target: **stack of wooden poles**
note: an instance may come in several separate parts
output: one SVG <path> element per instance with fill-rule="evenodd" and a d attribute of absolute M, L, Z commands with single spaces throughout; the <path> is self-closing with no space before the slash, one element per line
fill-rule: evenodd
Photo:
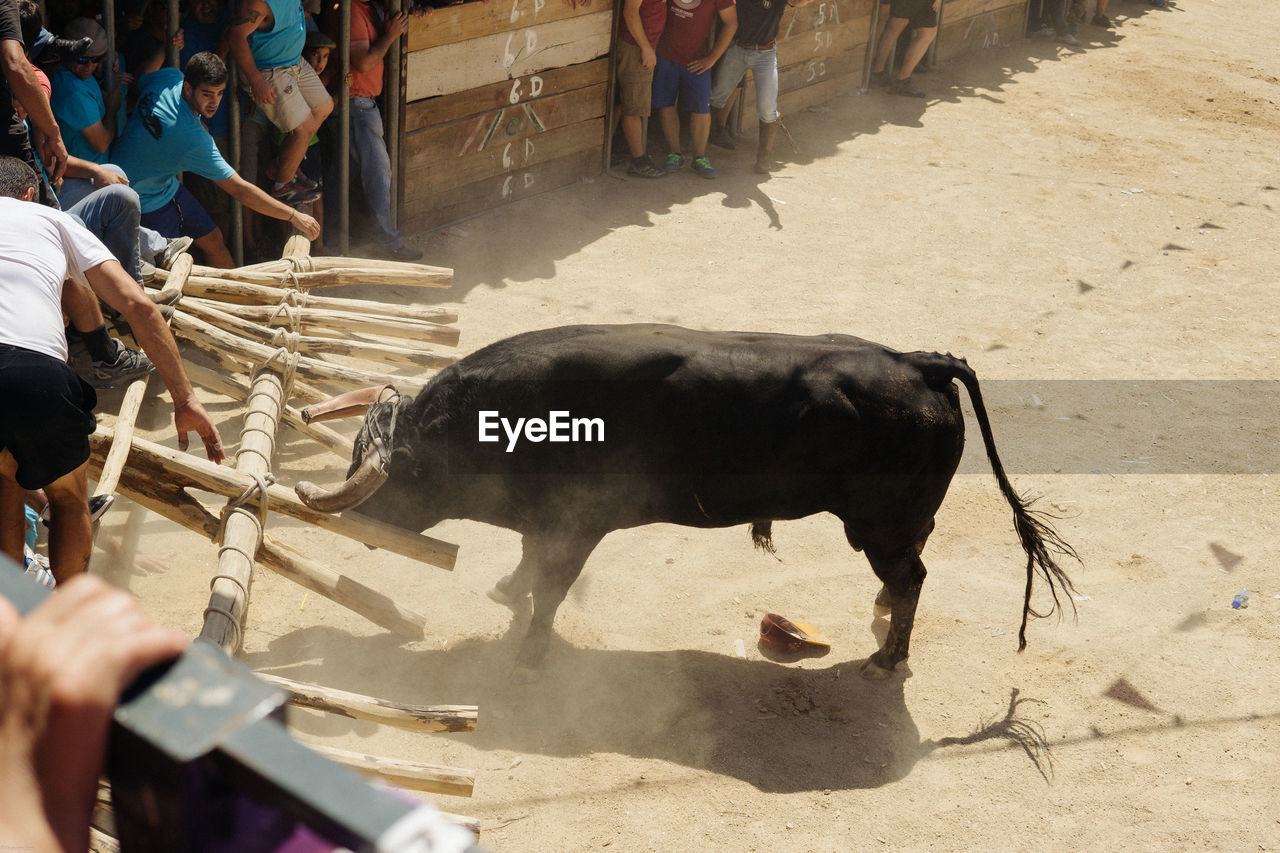
<path fill-rule="evenodd" d="M 243 425 L 234 464 L 215 465 L 200 455 L 170 449 L 133 434 L 149 379 L 136 380 L 125 390 L 116 423 L 91 435 L 91 472 L 97 477 L 96 495 L 118 494 L 217 543 L 218 559 L 201 636 L 234 655 L 241 646 L 254 564 L 263 566 L 403 637 L 421 640 L 427 620 L 385 595 L 269 537 L 265 529 L 270 512 L 282 513 L 355 540 L 451 571 L 458 546 L 356 515 L 329 515 L 305 507 L 288 487 L 275 484 L 272 466 L 278 430 L 282 423 L 350 461 L 352 441 L 322 424 L 305 424 L 299 408 L 355 388 L 391 382 L 404 394 L 418 394 L 426 375 L 457 360 L 451 350 L 459 338 L 456 313 L 444 309 L 317 295 L 317 289 L 344 284 L 450 287 L 452 270 L 424 265 L 348 258 L 311 258 L 307 239 L 295 234 L 280 260 L 229 270 L 196 266 L 186 253 L 167 271 L 158 271 L 158 303 L 171 305 L 170 327 L 185 351 L 184 366 L 195 387 L 244 401 Z M 474 730 L 478 714 L 475 705 L 412 706 L 272 676 L 262 676 L 290 693 L 292 704 L 377 723 L 428 732 Z M 439 794 L 471 796 L 475 772 L 315 747 L 330 758 L 408 788 Z M 191 489 L 213 493 L 227 501 L 219 515 L 187 492 Z M 394 376 L 381 369 L 413 367 L 413 377 Z M 473 819 L 457 818 L 474 829 Z"/>

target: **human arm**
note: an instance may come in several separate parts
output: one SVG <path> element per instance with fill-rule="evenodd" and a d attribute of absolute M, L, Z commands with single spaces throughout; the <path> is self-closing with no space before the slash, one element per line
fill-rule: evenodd
<path fill-rule="evenodd" d="M 656 65 L 656 53 L 653 46 L 649 42 L 648 37 L 644 30 L 640 14 L 641 0 L 626 0 L 623 11 L 623 19 L 628 31 L 641 50 L 642 66 L 647 69 L 653 69 Z"/>
<path fill-rule="evenodd" d="M 688 69 L 695 74 L 701 74 L 711 69 L 728 48 L 738 27 L 736 6 L 729 6 L 719 11 L 721 24 L 717 38 L 710 53 L 706 56 L 695 59 L 688 64 Z"/>
<path fill-rule="evenodd" d="M 68 155 L 48 99 L 41 88 L 21 41 L 5 39 L 0 42 L 0 61 L 6 81 L 13 96 L 24 108 L 33 127 L 41 133 L 40 156 L 52 183 L 57 184 L 64 175 Z"/>
<path fill-rule="evenodd" d="M 195 431 L 200 437 L 210 460 L 220 464 L 225 459 L 218 431 L 197 397 L 184 371 L 176 343 L 157 307 L 117 261 L 112 259 L 87 269 L 84 274 L 91 288 L 105 302 L 124 316 L 140 346 L 155 366 L 173 401 L 179 447 L 185 451 L 188 445 L 188 432 Z"/>
<path fill-rule="evenodd" d="M 250 35 L 274 20 L 269 8 L 262 0 L 242 0 L 233 19 L 225 31 L 229 53 L 240 69 L 242 79 L 249 84 L 254 102 L 265 104 L 273 104 L 275 100 L 274 90 L 257 68 L 248 40 Z"/>
<path fill-rule="evenodd" d="M 68 160 L 66 176 L 70 178 L 82 178 L 91 180 L 97 188 L 119 183 L 129 185 L 128 179 L 122 175 L 93 162 L 70 156 Z"/>
<path fill-rule="evenodd" d="M 320 228 L 315 219 L 273 198 L 260 188 L 247 182 L 237 174 L 233 174 L 229 177 L 215 182 L 218 186 L 243 205 L 263 215 L 291 223 L 310 240 L 317 240 L 320 235 Z"/>
<path fill-rule="evenodd" d="M 351 41 L 350 46 L 350 67 L 354 72 L 363 73 L 371 70 L 381 62 L 390 48 L 408 28 L 409 14 L 403 11 L 388 19 L 384 32 L 374 41 Z"/>
<path fill-rule="evenodd" d="M 18 848 L 39 851 L 84 851 L 88 848 L 89 822 L 105 757 L 111 715 L 122 691 L 145 669 L 181 654 L 188 641 L 179 632 L 153 624 L 133 596 L 89 575 L 78 575 L 60 586 L 56 592 L 23 619 L 6 599 L 0 599 L 0 765 L 0 840 Z"/>

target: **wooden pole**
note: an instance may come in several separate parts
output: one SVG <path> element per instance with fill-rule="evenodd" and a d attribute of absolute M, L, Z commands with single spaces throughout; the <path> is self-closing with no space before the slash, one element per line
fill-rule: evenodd
<path fill-rule="evenodd" d="M 202 266 L 193 273 L 200 278 L 213 278 L 276 287 L 290 287 L 302 290 L 323 287 L 354 285 L 375 285 L 450 288 L 453 282 L 453 269 L 418 265 L 417 269 L 406 270 L 382 267 L 362 267 L 349 263 L 344 267 L 330 267 L 322 270 L 304 271 L 261 271 L 242 268 L 223 269 Z"/>
<path fill-rule="evenodd" d="M 201 637 L 214 643 L 233 655 L 241 646 L 255 557 L 263 538 L 266 514 L 265 509 L 257 515 L 242 505 L 240 499 L 228 502 L 223 514 L 217 573 L 214 578 Z M 265 360 L 253 380 L 248 398 L 235 466 L 237 471 L 255 478 L 255 485 L 261 489 L 270 470 L 279 422 L 287 397 L 286 373 L 291 374 L 286 363 Z M 309 244 L 306 239 L 294 236 L 286 244 L 284 257 L 307 255 Z M 267 495 L 259 495 L 260 500 L 265 501 Z"/>
<path fill-rule="evenodd" d="M 445 322 L 440 318 L 451 315 L 456 320 L 456 314 L 447 309 L 391 304 L 378 301 L 318 296 L 300 291 L 193 275 L 189 277 L 184 292 L 192 296 L 210 298 L 225 302 L 254 305 L 278 305 L 323 308 L 360 312 L 376 316 L 420 320 L 428 322 Z M 157 278 L 163 280 L 165 271 L 157 270 Z"/>
<path fill-rule="evenodd" d="M 365 258 L 320 256 L 309 258 L 304 265 L 310 270 L 315 271 L 342 268 L 379 269 L 432 273 L 444 269 L 430 265 L 399 261 Z M 259 263 L 240 267 L 238 269 L 254 272 L 279 272 L 296 269 L 298 263 L 277 259 L 273 259 Z M 197 269 L 217 269 L 221 268 L 203 267 Z"/>
<path fill-rule="evenodd" d="M 448 705 L 424 706 L 396 703 L 355 693 L 292 680 L 259 672 L 258 677 L 281 688 L 290 694 L 289 702 L 295 706 L 324 711 L 355 719 L 423 732 L 455 732 L 474 731 L 478 717 L 478 707 L 467 705 Z"/>
<path fill-rule="evenodd" d="M 472 796 L 475 778 L 475 771 L 376 756 L 308 743 L 308 747 L 320 755 L 370 776 L 381 778 L 410 789 L 429 793 L 468 797 Z"/>
<path fill-rule="evenodd" d="M 181 308 L 199 316 L 199 312 L 192 310 L 192 306 L 207 306 L 240 319 L 271 327 L 297 328 L 310 334 L 329 334 L 346 336 L 352 333 L 369 333 L 374 335 L 411 339 L 416 343 L 424 342 L 456 346 L 460 337 L 459 329 L 443 324 L 456 321 L 456 316 L 450 318 L 442 317 L 433 322 L 385 317 L 372 317 L 356 312 L 313 308 L 282 310 L 277 306 L 243 305 L 190 297 L 182 301 Z"/>

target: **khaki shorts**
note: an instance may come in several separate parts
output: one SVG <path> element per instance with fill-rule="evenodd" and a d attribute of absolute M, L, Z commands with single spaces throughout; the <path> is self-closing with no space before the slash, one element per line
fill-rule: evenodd
<path fill-rule="evenodd" d="M 287 133 L 300 126 L 315 107 L 331 101 L 331 97 L 309 64 L 304 61 L 297 65 L 268 69 L 260 69 L 261 75 L 272 87 L 275 93 L 275 104 L 256 104 L 265 117 L 282 132 Z M 251 92 L 251 85 L 244 83 L 245 90 Z"/>
<path fill-rule="evenodd" d="M 639 46 L 626 41 L 619 40 L 617 47 L 618 53 L 617 72 L 619 83 L 621 114 L 625 116 L 648 117 L 651 111 L 652 83 L 654 70 L 643 68 L 641 51 Z"/>

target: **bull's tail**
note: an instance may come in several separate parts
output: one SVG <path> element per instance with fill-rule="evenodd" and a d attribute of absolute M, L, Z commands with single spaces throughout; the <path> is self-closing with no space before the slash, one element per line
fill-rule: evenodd
<path fill-rule="evenodd" d="M 1024 609 L 1019 634 L 1019 652 L 1026 648 L 1026 630 L 1028 615 L 1044 618 L 1061 609 L 1060 591 L 1066 595 L 1074 613 L 1076 609 L 1072 595 L 1076 592 L 1073 583 L 1055 559 L 1056 555 L 1080 561 L 1079 556 L 1071 546 L 1063 540 L 1049 522 L 1050 514 L 1030 509 L 1036 498 L 1025 498 L 1014 489 L 1007 477 L 997 453 L 993 435 L 976 374 L 963 359 L 932 353 L 917 353 L 921 369 L 931 381 L 939 379 L 948 382 L 957 378 L 968 391 L 990 464 L 1001 491 L 1013 511 L 1015 529 L 1027 558 Z M 1046 613 L 1038 613 L 1030 607 L 1034 575 L 1037 570 L 1048 585 L 1053 599 L 1053 605 Z"/>

